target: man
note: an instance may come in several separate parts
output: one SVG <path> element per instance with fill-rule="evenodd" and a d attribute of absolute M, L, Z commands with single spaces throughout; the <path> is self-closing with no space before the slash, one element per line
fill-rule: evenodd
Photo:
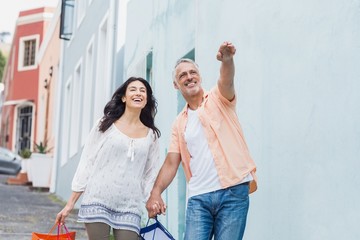
<path fill-rule="evenodd" d="M 188 201 L 186 215 L 186 225 L 185 240 L 209 240 L 213 238 L 217 240 L 229 240 L 242 239 L 244 233 L 249 203 L 248 193 L 256 190 L 256 177 L 255 173 L 256 167 L 249 153 L 236 113 L 236 101 L 234 83 L 235 68 L 233 57 L 236 51 L 232 43 L 224 42 L 220 47 L 216 58 L 221 62 L 220 75 L 216 86 L 209 92 L 205 92 L 201 85 L 202 81 L 197 64 L 189 59 L 181 59 L 177 62 L 173 74 L 174 88 L 180 91 L 187 103 L 184 109 L 178 116 L 173 125 L 170 147 L 164 163 L 159 173 L 146 206 L 150 218 L 165 212 L 166 208 L 160 194 L 167 188 L 175 176 L 180 162 L 182 163 L 188 183 Z"/>

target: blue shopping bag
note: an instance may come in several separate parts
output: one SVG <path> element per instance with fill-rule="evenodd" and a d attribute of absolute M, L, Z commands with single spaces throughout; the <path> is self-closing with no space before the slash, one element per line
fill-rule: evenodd
<path fill-rule="evenodd" d="M 175 240 L 175 239 L 162 224 L 158 221 L 156 217 L 155 218 L 155 223 L 149 225 L 148 226 L 150 218 L 148 221 L 146 227 L 142 228 L 141 227 L 140 233 L 141 239 L 144 240 Z"/>

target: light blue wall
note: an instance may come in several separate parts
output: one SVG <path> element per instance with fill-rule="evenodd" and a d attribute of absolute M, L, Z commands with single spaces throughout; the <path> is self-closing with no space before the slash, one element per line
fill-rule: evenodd
<path fill-rule="evenodd" d="M 360 1 L 326 0 L 276 0 L 272 1 L 258 0 L 249 1 L 239 0 L 213 0 L 181 1 L 149 1 L 131 0 L 128 14 L 133 20 L 128 22 L 125 56 L 125 69 L 148 47 L 153 47 L 153 64 L 156 96 L 159 102 L 159 113 L 156 121 L 163 133 L 161 146 L 165 155 L 171 124 L 176 115 L 177 98 L 171 82 L 171 71 L 176 59 L 184 55 L 193 48 L 202 73 L 204 85 L 207 89 L 215 84 L 219 73 L 219 64 L 215 58 L 218 47 L 225 40 L 231 40 L 237 48 L 235 60 L 236 70 L 237 109 L 250 150 L 258 166 L 259 190 L 251 196 L 251 203 L 245 239 L 258 240 L 266 239 L 287 240 L 345 239 L 350 240 L 360 239 L 358 224 L 360 220 L 359 187 L 360 181 L 360 87 Z M 177 207 L 177 197 L 169 193 L 169 211 L 167 216 L 170 230 L 177 233 L 177 212 L 172 210 L 172 205 Z M 139 11 L 145 3 L 147 12 L 145 18 Z"/>
<path fill-rule="evenodd" d="M 178 112 L 178 99 L 173 85 L 171 76 L 172 68 L 178 58 L 183 56 L 194 48 L 195 42 L 194 43 L 195 26 L 193 23 L 195 19 L 195 1 L 155 1 L 131 0 L 128 5 L 127 31 L 125 49 L 125 70 L 131 71 L 134 65 L 135 65 L 145 58 L 149 50 L 153 50 L 153 67 L 154 93 L 158 102 L 158 113 L 156 119 L 156 123 L 162 132 L 160 140 L 161 154 L 161 159 L 164 160 L 168 146 L 172 121 Z M 180 239 L 184 231 L 184 202 L 186 194 L 186 190 L 184 187 L 185 178 L 183 174 L 179 174 L 174 180 L 163 196 L 168 206 L 166 216 L 162 216 L 161 220 L 165 225 L 174 235 L 176 239 Z"/>
<path fill-rule="evenodd" d="M 66 158 L 61 150 L 62 148 L 63 139 L 66 135 L 64 133 L 65 131 L 69 131 L 69 129 L 64 129 L 64 116 L 65 108 L 64 103 L 66 82 L 71 75 L 74 79 L 74 71 L 80 59 L 82 59 L 82 70 L 88 71 L 93 77 L 93 81 L 95 81 L 97 61 L 98 35 L 99 27 L 107 13 L 109 16 L 111 0 L 93 0 L 89 6 L 86 0 L 86 5 L 85 16 L 80 25 L 77 28 L 76 21 L 76 12 L 74 16 L 74 28 L 72 38 L 70 41 L 63 41 L 63 46 L 61 68 L 61 81 L 59 85 L 58 94 L 60 94 L 60 101 L 59 105 L 60 111 L 60 119 L 58 128 L 57 139 L 58 148 L 57 157 L 56 194 L 62 199 L 67 200 L 71 193 L 71 182 L 78 164 L 81 155 L 82 147 L 79 146 L 78 152 L 68 160 L 64 166 L 60 164 L 62 158 Z M 94 62 L 93 69 L 85 69 L 86 53 L 88 45 L 93 38 L 93 55 L 95 60 Z M 80 115 L 80 122 L 90 121 L 91 127 L 95 120 L 93 119 L 83 119 Z M 87 103 L 87 107 L 92 108 L 95 102 Z M 70 138 L 73 137 L 74 133 L 70 133 Z M 83 78 L 87 75 L 83 73 Z M 84 81 L 89 81 L 89 79 L 84 79 Z M 81 128 L 81 124 L 80 124 L 79 129 Z"/>
<path fill-rule="evenodd" d="M 233 1 L 223 1 L 214 4 L 213 9 L 208 11 L 199 11 L 199 19 L 208 19 L 199 24 L 198 35 L 199 45 L 205 45 L 206 39 L 212 39 L 210 48 L 216 49 L 216 44 L 227 38 L 237 45 L 237 74 L 238 110 L 251 151 L 258 165 L 259 189 L 251 198 L 252 202 L 246 239 L 290 239 L 294 240 L 313 239 L 359 239 L 358 223 L 360 219 L 360 205 L 358 201 L 360 194 L 356 189 L 360 182 L 358 171 L 360 164 L 360 70 L 359 66 L 360 58 L 360 1 L 321 1 L 242 1 L 237 4 Z M 208 64 L 213 54 L 210 50 L 196 56 L 201 65 Z M 205 9 L 208 5 L 207 1 L 199 1 L 199 9 Z M 212 77 L 205 72 L 205 78 Z M 217 14 L 218 19 L 212 18 Z"/>

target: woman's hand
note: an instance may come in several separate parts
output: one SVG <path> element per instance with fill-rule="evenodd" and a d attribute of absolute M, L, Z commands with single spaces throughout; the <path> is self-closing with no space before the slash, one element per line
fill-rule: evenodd
<path fill-rule="evenodd" d="M 57 214 L 55 222 L 62 225 L 66 222 L 65 221 L 66 217 L 70 214 L 73 208 L 73 206 L 69 206 L 68 204 Z"/>

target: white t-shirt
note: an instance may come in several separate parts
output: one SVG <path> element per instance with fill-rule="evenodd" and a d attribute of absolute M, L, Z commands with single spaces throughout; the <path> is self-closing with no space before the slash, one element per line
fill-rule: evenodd
<path fill-rule="evenodd" d="M 187 144 L 187 147 L 191 157 L 190 164 L 190 168 L 192 175 L 189 181 L 188 186 L 188 192 L 189 198 L 193 196 L 202 194 L 218 190 L 222 188 L 217 172 L 212 154 L 209 147 L 205 134 L 196 110 L 188 109 L 188 116 L 187 123 L 185 131 L 185 140 Z M 251 181 L 252 179 L 251 175 L 249 175 L 240 183 Z"/>

